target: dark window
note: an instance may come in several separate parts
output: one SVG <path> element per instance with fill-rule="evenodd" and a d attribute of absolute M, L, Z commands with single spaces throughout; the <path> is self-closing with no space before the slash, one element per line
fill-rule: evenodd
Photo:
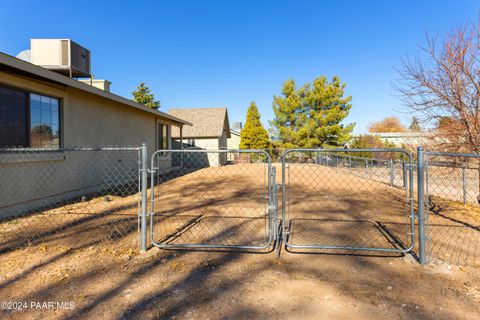
<path fill-rule="evenodd" d="M 28 104 L 27 93 L 25 92 L 5 87 L 0 87 L 0 147 L 29 147 L 29 136 L 28 129 L 29 131 L 28 116 Z"/>
<path fill-rule="evenodd" d="M 161 150 L 168 150 L 169 148 L 170 133 L 168 129 L 168 126 L 163 124 L 158 124 L 158 149 Z"/>
<path fill-rule="evenodd" d="M 27 147 L 50 148 L 58 148 L 60 145 L 60 133 L 59 99 L 27 92 L 11 88 L 0 86 L 0 147 Z"/>

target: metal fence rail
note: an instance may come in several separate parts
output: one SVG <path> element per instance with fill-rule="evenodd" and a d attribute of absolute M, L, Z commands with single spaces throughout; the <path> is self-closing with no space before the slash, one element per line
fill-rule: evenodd
<path fill-rule="evenodd" d="M 426 191 L 425 202 L 425 212 L 428 261 L 441 261 L 458 265 L 467 265 L 480 266 L 480 210 L 479 206 L 480 196 L 479 180 L 480 160 L 480 155 L 437 152 L 425 152 L 425 172 L 426 176 L 425 187 Z"/>
<path fill-rule="evenodd" d="M 129 148 L 93 148 L 49 149 L 0 149 L 0 252 L 28 245 L 44 245 L 77 248 L 113 240 L 119 245 L 138 247 L 138 217 L 140 201 L 140 176 L 139 163 L 141 159 L 141 147 Z"/>
<path fill-rule="evenodd" d="M 399 159 L 395 159 L 395 157 L 385 158 L 379 158 L 369 157 L 365 155 L 361 156 L 354 156 L 350 153 L 356 154 L 354 153 L 366 154 L 363 152 L 350 152 L 346 151 L 342 152 L 335 152 L 331 153 L 325 150 L 325 153 L 317 153 L 315 161 L 318 164 L 341 169 L 346 170 L 351 174 L 386 183 L 392 186 L 394 186 L 406 188 L 408 183 L 407 170 L 407 161 Z"/>
<path fill-rule="evenodd" d="M 414 225 L 412 167 L 412 155 L 401 149 L 332 149 L 289 149 L 282 155 L 282 228 L 283 240 L 287 249 L 310 249 L 380 251 L 387 252 L 410 252 L 414 244 Z M 343 159 L 358 159 L 358 156 L 349 158 L 352 153 L 364 154 L 371 153 L 381 156 L 382 162 L 391 163 L 401 155 L 408 164 L 408 182 L 405 189 L 390 186 L 392 169 L 384 170 L 382 165 L 372 168 L 369 175 L 360 176 L 354 171 L 344 170 Z M 339 160 L 338 166 L 328 167 L 320 160 L 333 155 Z M 403 180 L 403 168 L 399 173 Z"/>
<path fill-rule="evenodd" d="M 253 150 L 161 150 L 154 153 L 151 160 L 150 213 L 150 240 L 153 245 L 163 248 L 206 248 L 265 249 L 271 246 L 276 238 L 274 198 L 272 184 L 274 177 L 270 157 L 265 151 Z M 171 162 L 171 167 L 165 164 Z"/>

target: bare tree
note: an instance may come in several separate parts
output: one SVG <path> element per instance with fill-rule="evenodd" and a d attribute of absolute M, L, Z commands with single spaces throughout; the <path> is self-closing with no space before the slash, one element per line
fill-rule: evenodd
<path fill-rule="evenodd" d="M 402 60 L 402 67 L 399 71 L 401 78 L 400 82 L 396 87 L 402 95 L 405 104 L 411 112 L 420 116 L 421 120 L 434 127 L 429 134 L 430 142 L 428 147 L 443 151 L 480 154 L 480 124 L 479 120 L 480 92 L 480 21 L 455 27 L 439 42 L 436 37 L 427 36 L 427 46 L 421 49 L 425 56 Z M 479 179 L 478 183 L 480 188 L 480 161 L 478 161 Z M 480 204 L 480 194 L 478 200 Z"/>
<path fill-rule="evenodd" d="M 405 127 L 398 118 L 394 116 L 390 116 L 378 121 L 371 122 L 368 127 L 368 131 L 371 133 L 392 132 L 406 132 L 407 130 Z"/>
<path fill-rule="evenodd" d="M 427 46 L 421 49 L 425 56 L 418 56 L 412 60 L 408 58 L 402 61 L 402 67 L 399 71 L 401 79 L 396 87 L 401 94 L 408 109 L 418 115 L 422 121 L 435 127 L 430 132 L 431 146 L 439 150 L 454 152 L 466 152 L 480 154 L 480 124 L 479 120 L 480 90 L 480 22 L 453 28 L 438 44 L 437 37 L 427 36 Z"/>

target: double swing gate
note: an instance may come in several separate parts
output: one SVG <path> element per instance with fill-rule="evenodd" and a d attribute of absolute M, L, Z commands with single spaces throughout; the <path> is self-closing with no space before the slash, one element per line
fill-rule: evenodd
<path fill-rule="evenodd" d="M 152 156 L 150 165 L 149 240 L 153 246 L 168 249 L 219 249 L 268 250 L 279 249 L 283 241 L 286 250 L 293 251 L 300 250 L 378 251 L 403 253 L 411 251 L 414 245 L 415 223 L 413 205 L 413 167 L 411 153 L 401 149 L 288 149 L 274 164 L 271 156 L 264 150 L 158 150 Z M 282 170 L 277 176 L 277 168 Z"/>

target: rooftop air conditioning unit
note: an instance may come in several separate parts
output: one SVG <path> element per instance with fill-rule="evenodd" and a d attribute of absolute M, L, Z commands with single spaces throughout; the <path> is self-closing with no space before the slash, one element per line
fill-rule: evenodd
<path fill-rule="evenodd" d="M 72 77 L 91 77 L 90 58 L 90 51 L 69 39 L 31 39 L 31 63 L 38 65 L 50 70 Z"/>

